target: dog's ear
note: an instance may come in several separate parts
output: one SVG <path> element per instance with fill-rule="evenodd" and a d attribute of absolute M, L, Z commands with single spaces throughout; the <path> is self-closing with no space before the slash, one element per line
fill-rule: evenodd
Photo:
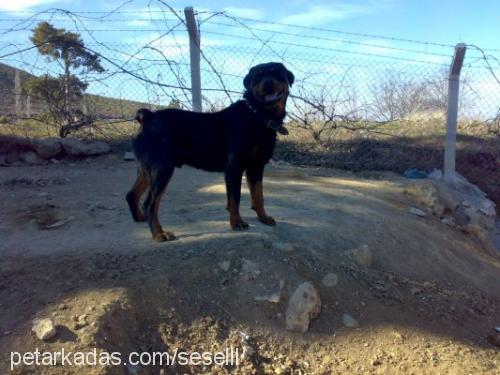
<path fill-rule="evenodd" d="M 254 70 L 255 69 L 251 68 L 247 75 L 244 78 L 243 83 L 246 90 L 250 90 L 250 86 L 252 78 L 251 78 L 253 74 Z"/>
<path fill-rule="evenodd" d="M 295 78 L 293 73 L 287 69 L 285 68 L 286 73 L 288 82 L 290 87 L 291 87 L 294 82 Z"/>

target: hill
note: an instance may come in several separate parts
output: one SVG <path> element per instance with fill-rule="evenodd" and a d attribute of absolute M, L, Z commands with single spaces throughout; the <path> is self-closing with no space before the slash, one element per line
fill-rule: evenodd
<path fill-rule="evenodd" d="M 41 111 L 45 108 L 45 103 L 32 99 L 24 95 L 19 95 L 18 103 L 20 114 L 16 114 L 16 87 L 16 71 L 20 73 L 18 77 L 20 85 L 27 80 L 35 76 L 23 70 L 4 64 L 0 63 L 0 114 L 9 117 L 29 117 Z M 132 118 L 138 108 L 149 105 L 144 103 L 90 94 L 85 94 L 81 104 L 86 106 L 88 110 L 94 113 L 95 117 L 100 119 L 121 118 L 127 119 Z"/>

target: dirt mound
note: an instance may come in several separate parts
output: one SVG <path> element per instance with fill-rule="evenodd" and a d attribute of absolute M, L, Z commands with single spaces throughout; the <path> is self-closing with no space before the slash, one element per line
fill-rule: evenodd
<path fill-rule="evenodd" d="M 67 178 L 66 184 L 4 184 L 0 196 L 5 205 L 0 213 L 1 222 L 0 309 L 0 346 L 2 373 L 8 371 L 10 352 L 66 350 L 122 353 L 123 358 L 134 352 L 219 352 L 231 347 L 238 350 L 239 364 L 197 366 L 173 365 L 67 366 L 18 366 L 13 373 L 56 374 L 200 374 L 235 374 L 430 373 L 495 373 L 500 363 L 500 353 L 486 338 L 500 322 L 500 260 L 486 252 L 475 238 L 449 227 L 430 215 L 423 218 L 407 212 L 416 203 L 404 193 L 404 182 L 393 175 L 377 174 L 353 175 L 333 171 L 271 167 L 265 181 L 267 208 L 279 223 L 275 229 L 260 225 L 249 208 L 241 212 L 251 225 L 249 232 L 236 233 L 229 230 L 224 205 L 225 196 L 222 176 L 186 169 L 177 170 L 161 210 L 162 222 L 180 238 L 176 241 L 160 244 L 151 240 L 147 226 L 131 222 L 123 197 L 134 179 L 135 167 L 111 156 L 85 163 L 38 167 L 10 167 L 0 183 L 28 175 L 37 178 Z M 304 335 L 285 329 L 285 314 L 290 296 L 305 280 L 312 283 L 321 297 L 321 311 Z M 39 227 L 33 213 L 43 205 L 57 206 L 57 220 L 74 219 L 51 231 Z M 31 332 L 32 319 L 50 317 L 59 330 L 54 339 L 42 343 Z M 361 261 L 353 255 L 358 247 L 371 254 L 370 262 Z M 358 328 L 348 328 L 342 318 L 346 313 L 360 323 Z"/>

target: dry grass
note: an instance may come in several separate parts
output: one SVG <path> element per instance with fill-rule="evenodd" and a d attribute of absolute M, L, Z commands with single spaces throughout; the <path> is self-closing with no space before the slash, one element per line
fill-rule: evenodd
<path fill-rule="evenodd" d="M 382 125 L 370 131 L 362 130 L 354 132 L 346 129 L 335 129 L 331 142 L 318 144 L 309 132 L 303 129 L 291 128 L 289 137 L 282 137 L 275 154 L 277 158 L 299 165 L 337 168 L 357 171 L 366 170 L 387 170 L 399 173 L 411 168 L 416 168 L 430 170 L 434 168 L 442 169 L 444 153 L 445 121 L 443 117 L 416 118 Z M 457 171 L 485 191 L 494 202 L 500 206 L 500 138 L 490 132 L 486 124 L 476 121 L 469 121 L 459 123 L 457 141 Z"/>
<path fill-rule="evenodd" d="M 339 127 L 329 134 L 331 141 L 320 144 L 313 139 L 312 133 L 289 124 L 290 135 L 280 138 L 274 157 L 297 165 L 330 167 L 357 171 L 362 170 L 387 170 L 401 173 L 408 168 L 418 168 L 425 169 L 442 168 L 445 132 L 445 120 L 442 115 L 414 117 L 407 120 L 384 124 L 373 128 L 354 131 Z M 459 123 L 457 142 L 457 170 L 463 175 L 486 192 L 500 206 L 500 138 L 490 132 L 488 126 L 483 123 L 475 121 Z M 130 141 L 137 131 L 138 127 L 136 123 L 131 121 L 98 121 L 91 127 L 84 128 L 70 135 L 82 139 L 102 140 L 111 144 L 116 151 L 130 150 Z M 9 124 L 0 124 L 0 135 L 9 135 L 25 137 L 53 137 L 58 135 L 58 129 L 40 122 L 24 120 Z"/>
<path fill-rule="evenodd" d="M 89 140 L 100 140 L 108 142 L 112 144 L 117 144 L 123 142 L 127 142 L 136 134 L 138 127 L 136 123 L 132 121 L 109 121 L 103 120 L 95 122 L 92 126 L 83 128 L 70 134 L 71 137 Z M 35 120 L 20 120 L 14 123 L 0 124 L 0 135 L 14 136 L 30 138 L 34 138 L 59 137 L 58 128 L 54 125 L 42 123 Z"/>

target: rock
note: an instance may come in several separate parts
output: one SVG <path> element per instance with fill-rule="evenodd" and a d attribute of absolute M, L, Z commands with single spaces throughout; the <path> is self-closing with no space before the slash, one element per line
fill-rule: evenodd
<path fill-rule="evenodd" d="M 373 367 L 374 366 L 378 366 L 382 364 L 381 360 L 378 358 L 373 358 L 371 363 Z"/>
<path fill-rule="evenodd" d="M 294 245 L 290 243 L 287 243 L 279 242 L 274 244 L 274 247 L 278 250 L 285 254 L 293 254 L 296 250 Z"/>
<path fill-rule="evenodd" d="M 261 272 L 258 267 L 257 264 L 251 261 L 244 258 L 242 260 L 242 268 L 240 273 L 244 281 L 252 280 L 256 278 L 260 275 Z"/>
<path fill-rule="evenodd" d="M 415 197 L 419 203 L 433 214 L 438 216 L 442 216 L 445 210 L 445 206 L 443 203 L 443 198 L 439 192 L 437 187 L 433 183 L 433 181 L 428 180 L 421 182 L 415 182 L 406 186 L 405 193 L 411 195 Z"/>
<path fill-rule="evenodd" d="M 322 279 L 322 284 L 327 287 L 333 287 L 337 285 L 338 283 L 338 278 L 337 274 L 333 273 L 327 273 Z"/>
<path fill-rule="evenodd" d="M 255 353 L 255 349 L 251 346 L 247 344 L 243 344 L 242 346 L 243 350 L 241 356 L 242 359 L 250 359 Z"/>
<path fill-rule="evenodd" d="M 89 317 L 85 314 L 79 316 L 75 319 L 76 321 L 73 326 L 74 329 L 77 330 L 82 328 L 88 325 L 87 317 Z"/>
<path fill-rule="evenodd" d="M 394 338 L 394 342 L 403 342 L 405 338 L 401 333 L 397 331 L 393 331 L 391 334 L 391 336 Z"/>
<path fill-rule="evenodd" d="M 450 216 L 446 216 L 441 219 L 441 223 L 447 225 L 451 227 L 455 227 L 455 222 L 454 218 Z"/>
<path fill-rule="evenodd" d="M 424 181 L 414 182 L 406 186 L 405 192 L 416 197 L 421 205 L 428 211 L 440 217 L 444 216 L 453 218 L 455 226 L 459 229 L 471 234 L 476 235 L 480 240 L 487 239 L 494 228 L 495 219 L 496 215 L 495 204 L 487 198 L 486 194 L 477 187 L 458 174 L 456 174 L 450 181 L 428 179 Z"/>
<path fill-rule="evenodd" d="M 52 320 L 48 318 L 42 319 L 34 319 L 32 323 L 33 323 L 32 331 L 34 332 L 38 339 L 45 341 L 49 340 L 55 336 L 57 332 L 56 328 Z"/>
<path fill-rule="evenodd" d="M 366 267 L 371 267 L 372 263 L 372 255 L 371 251 L 368 246 L 369 245 L 363 244 L 362 246 L 349 250 L 348 252 L 354 262 L 361 266 Z"/>
<path fill-rule="evenodd" d="M 298 286 L 290 298 L 286 313 L 286 328 L 289 330 L 298 331 L 303 333 L 307 332 L 311 320 L 315 318 L 321 312 L 321 302 L 319 294 L 311 282 L 304 282 Z"/>
<path fill-rule="evenodd" d="M 62 152 L 63 148 L 58 138 L 47 138 L 45 139 L 40 139 L 33 142 L 33 146 L 36 152 L 41 158 L 49 160 L 57 156 Z"/>
<path fill-rule="evenodd" d="M 128 151 L 124 153 L 123 160 L 126 161 L 133 161 L 135 160 L 135 156 L 133 152 L 129 151 Z"/>
<path fill-rule="evenodd" d="M 243 342 L 246 343 L 251 339 L 251 336 L 246 333 L 242 331 L 240 331 L 239 334 Z"/>
<path fill-rule="evenodd" d="M 0 166 L 7 166 L 10 164 L 7 161 L 7 154 L 3 153 L 0 153 Z"/>
<path fill-rule="evenodd" d="M 60 140 L 62 146 L 64 150 L 68 155 L 77 157 L 82 156 L 93 156 L 107 153 L 110 151 L 110 147 L 107 143 L 98 141 L 90 143 L 84 143 L 76 139 L 70 138 L 64 138 Z"/>
<path fill-rule="evenodd" d="M 417 216 L 421 217 L 425 217 L 427 215 L 426 212 L 423 211 L 417 208 L 413 207 L 412 206 L 409 210 L 410 213 Z"/>
<path fill-rule="evenodd" d="M 84 146 L 79 140 L 70 138 L 64 138 L 60 141 L 62 147 L 67 154 L 73 156 L 80 156 L 85 155 L 84 151 L 83 150 Z"/>
<path fill-rule="evenodd" d="M 91 143 L 87 145 L 86 155 L 92 156 L 104 154 L 108 153 L 111 149 L 108 143 L 97 141 Z"/>
<path fill-rule="evenodd" d="M 46 163 L 43 159 L 40 158 L 36 152 L 32 151 L 28 151 L 24 152 L 19 155 L 20 159 L 21 160 L 31 165 L 40 165 Z"/>
<path fill-rule="evenodd" d="M 351 328 L 355 328 L 360 326 L 358 321 L 353 317 L 349 314 L 345 313 L 342 316 L 342 320 L 345 327 Z"/>
<path fill-rule="evenodd" d="M 52 224 L 45 227 L 45 229 L 55 229 L 63 226 L 67 224 L 73 220 L 74 220 L 74 217 L 72 216 L 68 218 L 67 219 L 58 221 Z"/>
<path fill-rule="evenodd" d="M 10 150 L 7 153 L 6 160 L 5 160 L 7 164 L 12 164 L 19 161 L 20 159 L 20 157 L 18 149 L 15 148 Z"/>
<path fill-rule="evenodd" d="M 114 210 L 117 208 L 114 206 L 108 206 L 100 202 L 96 202 L 98 203 L 90 203 L 88 207 L 89 211 L 94 212 L 92 211 L 101 210 Z"/>
<path fill-rule="evenodd" d="M 229 272 L 227 271 L 229 270 L 231 265 L 231 261 L 227 260 L 226 261 L 222 261 L 218 263 L 219 267 L 225 272 Z"/>
<path fill-rule="evenodd" d="M 264 301 L 274 303 L 279 303 L 281 299 L 281 291 L 280 291 L 267 295 L 257 296 L 253 298 L 257 301 Z"/>
<path fill-rule="evenodd" d="M 435 283 L 428 281 L 426 281 L 422 283 L 422 286 L 427 289 L 431 288 L 435 286 Z"/>
<path fill-rule="evenodd" d="M 412 293 L 410 294 L 416 295 L 421 294 L 423 292 L 422 289 L 416 287 L 412 287 L 414 288 L 411 288 L 410 292 Z"/>
<path fill-rule="evenodd" d="M 264 301 L 274 303 L 279 303 L 281 299 L 281 292 L 284 286 L 285 282 L 284 280 L 280 280 L 279 286 L 279 290 L 268 295 L 257 296 L 253 298 L 257 301 Z"/>
<path fill-rule="evenodd" d="M 439 169 L 433 169 L 427 176 L 427 178 L 434 180 L 440 180 L 443 178 L 443 174 L 441 170 Z"/>
<path fill-rule="evenodd" d="M 10 150 L 17 149 L 19 146 L 20 138 L 17 137 L 7 136 L 0 135 L 0 153 L 9 153 Z"/>

